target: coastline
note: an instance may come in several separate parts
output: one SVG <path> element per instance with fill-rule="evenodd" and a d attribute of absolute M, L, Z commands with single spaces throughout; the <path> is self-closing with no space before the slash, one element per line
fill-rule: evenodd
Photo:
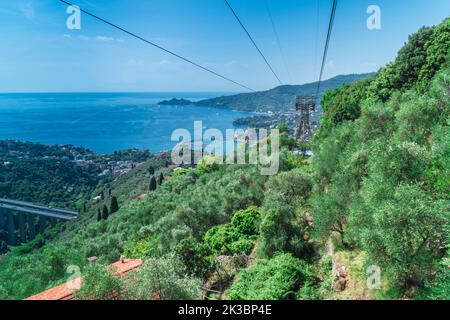
<path fill-rule="evenodd" d="M 183 128 L 192 131 L 194 121 L 202 121 L 205 127 L 223 130 L 227 128 L 234 128 L 233 122 L 237 117 L 250 115 L 249 113 L 215 107 L 201 108 L 194 106 L 162 106 L 155 104 L 160 100 L 159 93 L 154 94 L 148 93 L 135 95 L 130 93 L 122 94 L 115 93 L 111 94 L 98 93 L 92 94 L 34 94 L 0 94 L 0 140 L 9 140 L 28 141 L 48 145 L 66 145 L 79 146 L 91 150 L 99 154 L 110 154 L 116 151 L 131 149 L 148 150 L 155 154 L 169 150 L 176 144 L 171 141 L 171 135 L 175 129 Z"/>

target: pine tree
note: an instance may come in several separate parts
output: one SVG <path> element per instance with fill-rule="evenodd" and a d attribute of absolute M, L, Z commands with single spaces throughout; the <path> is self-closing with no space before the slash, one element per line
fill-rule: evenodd
<path fill-rule="evenodd" d="M 98 208 L 98 210 L 97 221 L 98 221 L 102 220 L 102 216 L 100 208 Z"/>
<path fill-rule="evenodd" d="M 119 207 L 117 199 L 114 195 L 111 199 L 110 213 L 112 214 L 118 211 L 119 209 Z"/>
<path fill-rule="evenodd" d="M 156 190 L 157 186 L 157 182 L 155 177 L 153 176 L 152 176 L 149 187 L 149 190 L 152 191 Z"/>
<path fill-rule="evenodd" d="M 106 205 L 103 206 L 102 218 L 105 220 L 107 220 L 109 215 L 108 208 L 107 209 Z"/>
<path fill-rule="evenodd" d="M 148 169 L 149 174 L 152 175 L 156 172 L 155 171 L 153 167 L 154 166 L 150 166 Z"/>
<path fill-rule="evenodd" d="M 164 180 L 164 176 L 162 172 L 161 172 L 159 176 L 159 185 L 162 185 Z"/>

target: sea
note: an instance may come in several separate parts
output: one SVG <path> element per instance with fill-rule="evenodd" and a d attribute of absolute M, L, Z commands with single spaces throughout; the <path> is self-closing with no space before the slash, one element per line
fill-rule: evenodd
<path fill-rule="evenodd" d="M 160 101 L 175 98 L 183 98 L 195 101 L 224 95 L 228 93 L 180 93 L 16 93 L 0 94 L 0 140 L 8 139 L 41 143 L 50 145 L 59 144 L 68 144 L 84 147 L 101 154 L 108 154 L 116 151 L 133 148 L 142 149 L 147 149 L 154 153 L 171 150 L 177 142 L 171 141 L 172 132 L 177 129 L 188 129 L 193 135 L 194 121 L 202 121 L 204 129 L 214 128 L 222 131 L 225 136 L 225 129 L 234 129 L 233 120 L 251 114 L 232 110 L 191 105 L 181 106 L 157 105 Z"/>

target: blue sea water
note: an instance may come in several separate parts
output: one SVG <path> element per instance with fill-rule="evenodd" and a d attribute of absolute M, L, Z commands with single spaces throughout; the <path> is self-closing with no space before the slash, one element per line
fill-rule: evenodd
<path fill-rule="evenodd" d="M 232 123 L 235 118 L 249 115 L 246 113 L 209 107 L 189 106 L 163 106 L 157 105 L 158 101 L 174 98 L 184 98 L 195 100 L 219 96 L 223 93 L 13 93 L 9 94 L 0 94 L 0 140 L 7 139 L 36 142 L 47 144 L 70 144 L 87 148 L 99 153 L 110 153 L 114 151 L 131 148 L 146 149 L 155 152 L 169 150 L 176 144 L 170 140 L 174 129 L 183 128 L 193 132 L 194 121 L 203 121 L 204 128 L 216 128 L 225 133 L 225 129 L 233 127 Z"/>

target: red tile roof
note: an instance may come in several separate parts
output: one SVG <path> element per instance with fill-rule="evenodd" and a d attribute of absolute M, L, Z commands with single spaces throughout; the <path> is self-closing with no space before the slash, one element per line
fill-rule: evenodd
<path fill-rule="evenodd" d="M 30 297 L 24 300 L 72 300 L 76 299 L 72 296 L 78 291 L 74 289 L 71 289 L 67 282 L 62 285 L 52 288 Z M 116 273 L 122 277 L 132 271 L 137 269 L 142 265 L 143 261 L 140 259 L 124 259 L 110 265 L 116 270 Z M 83 279 L 77 278 L 71 281 L 74 283 L 78 282 L 81 284 Z"/>
<path fill-rule="evenodd" d="M 112 264 L 111 266 L 115 268 L 118 275 L 122 277 L 134 270 L 139 268 L 143 263 L 143 260 L 139 259 L 123 259 Z"/>

